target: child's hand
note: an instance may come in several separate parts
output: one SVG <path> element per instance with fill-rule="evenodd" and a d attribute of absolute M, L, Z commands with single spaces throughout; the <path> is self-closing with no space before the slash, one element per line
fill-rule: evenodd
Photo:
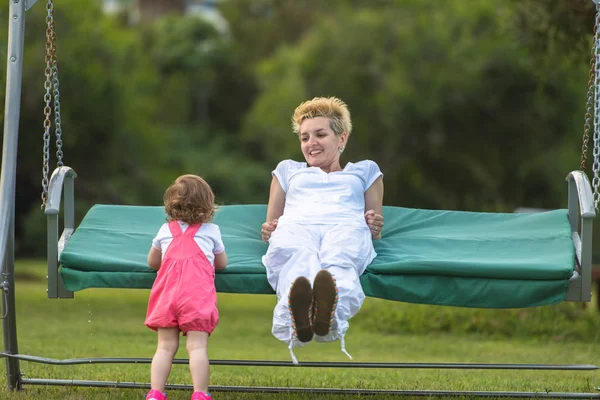
<path fill-rule="evenodd" d="M 276 229 L 278 221 L 276 218 L 275 220 L 268 222 L 263 223 L 262 226 L 261 232 L 262 240 L 266 242 L 270 239 L 272 232 Z"/>

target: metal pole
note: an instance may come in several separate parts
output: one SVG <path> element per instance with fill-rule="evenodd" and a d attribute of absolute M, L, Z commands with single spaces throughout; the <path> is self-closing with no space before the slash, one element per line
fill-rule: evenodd
<path fill-rule="evenodd" d="M 467 363 L 406 363 L 384 362 L 302 362 L 296 365 L 290 361 L 252 360 L 218 360 L 210 359 L 210 366 L 251 366 L 274 367 L 302 367 L 351 368 L 404 369 L 458 369 L 533 370 L 558 370 L 581 371 L 594 371 L 600 369 L 600 366 L 592 364 L 499 364 Z M 16 358 L 23 361 L 52 365 L 63 365 L 120 364 L 151 364 L 152 358 L 91 358 L 57 359 L 21 354 L 12 354 L 0 353 L 0 357 Z M 190 359 L 173 359 L 173 364 L 188 365 Z"/>
<path fill-rule="evenodd" d="M 211 392 L 221 392 L 273 394 L 286 393 L 286 394 L 299 393 L 322 394 L 342 394 L 360 397 L 372 395 L 386 395 L 386 399 L 391 396 L 428 397 L 457 397 L 478 398 L 482 397 L 501 398 L 542 398 L 551 399 L 555 398 L 562 399 L 600 399 L 600 393 L 589 393 L 541 392 L 475 391 L 416 390 L 376 389 L 315 388 L 291 387 L 262 387 L 240 386 L 212 386 L 208 387 Z M 99 388 L 149 389 L 150 385 L 146 383 L 113 381 L 68 380 L 24 378 L 24 382 L 29 385 L 57 386 Z M 167 384 L 165 388 L 171 390 L 192 390 L 194 386 L 181 384 Z"/>
<path fill-rule="evenodd" d="M 0 175 L 0 263 L 2 301 L 3 331 L 5 352 L 11 354 L 18 354 L 15 303 L 14 280 L 14 223 L 16 182 L 17 150 L 21 94 L 23 53 L 24 45 L 25 1 L 17 0 L 9 0 L 9 23 L 5 109 L 4 132 L 2 163 Z M 9 389 L 21 389 L 21 377 L 18 359 L 6 358 L 6 369 Z"/>

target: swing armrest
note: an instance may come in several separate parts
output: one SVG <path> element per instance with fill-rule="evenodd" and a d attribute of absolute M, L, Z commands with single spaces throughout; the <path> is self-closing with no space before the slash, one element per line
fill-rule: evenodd
<path fill-rule="evenodd" d="M 568 215 L 571 228 L 573 241 L 575 248 L 576 259 L 579 270 L 580 283 L 575 286 L 569 292 L 569 297 L 573 297 L 579 301 L 591 301 L 592 252 L 592 236 L 593 220 L 596 215 L 593 194 L 590 182 L 587 176 L 583 171 L 576 170 L 569 173 L 566 179 L 568 183 Z"/>
<path fill-rule="evenodd" d="M 569 183 L 569 206 L 571 206 L 571 200 L 575 200 L 577 201 L 576 205 L 580 208 L 581 219 L 593 219 L 596 215 L 594 204 L 593 194 L 590 182 L 587 176 L 583 171 L 577 170 L 570 172 L 566 179 Z M 569 208 L 569 215 L 571 218 L 571 208 Z M 572 199 L 575 194 L 577 197 Z M 574 221 L 571 221 L 572 227 Z"/>
<path fill-rule="evenodd" d="M 48 288 L 47 290 L 48 298 L 73 298 L 73 292 L 67 290 L 64 286 L 58 272 L 59 262 L 60 256 L 64 248 L 74 231 L 74 179 L 77 175 L 74 170 L 69 167 L 63 166 L 57 168 L 53 173 L 50 180 L 48 190 L 48 198 L 46 203 L 45 212 L 47 219 L 47 234 Z M 64 225 L 62 234 L 59 239 L 59 225 L 58 221 L 62 196 L 64 191 Z"/>

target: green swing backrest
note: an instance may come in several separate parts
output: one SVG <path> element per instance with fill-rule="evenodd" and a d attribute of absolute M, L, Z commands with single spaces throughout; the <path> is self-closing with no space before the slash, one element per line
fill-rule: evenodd
<path fill-rule="evenodd" d="M 486 213 L 429 210 L 384 206 L 385 224 L 383 238 L 374 242 L 378 255 L 360 279 L 367 296 L 406 302 L 488 308 L 529 307 L 564 301 L 574 264 L 574 249 L 566 209 L 532 214 Z M 76 291 L 93 287 L 115 288 L 151 288 L 156 273 L 146 265 L 146 258 L 152 239 L 165 219 L 163 207 L 97 205 L 91 208 L 61 254 L 61 275 L 68 290 Z M 220 226 L 229 259 L 229 268 L 216 274 L 216 285 L 219 292 L 265 294 L 272 293 L 261 260 L 268 246 L 260 240 L 260 229 L 266 214 L 266 205 L 233 205 L 220 207 L 213 221 Z"/>

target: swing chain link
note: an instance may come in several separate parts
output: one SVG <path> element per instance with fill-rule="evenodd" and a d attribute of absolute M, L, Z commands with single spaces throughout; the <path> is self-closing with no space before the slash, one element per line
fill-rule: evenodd
<path fill-rule="evenodd" d="M 600 17 L 598 11 L 597 11 L 595 19 L 594 40 L 593 50 L 594 64 L 594 94 L 593 125 L 593 174 L 594 176 L 592 181 L 593 191 L 593 198 L 595 209 L 598 210 L 598 205 L 600 201 L 600 194 L 599 190 L 600 184 L 600 109 L 600 34 L 598 27 L 600 24 Z"/>
<path fill-rule="evenodd" d="M 585 171 L 587 162 L 588 147 L 593 110 L 594 98 L 594 88 L 596 64 L 595 50 L 597 41 L 595 39 L 597 35 L 598 28 L 598 24 L 594 24 L 594 42 L 591 53 L 588 85 L 586 109 L 584 126 L 584 130 L 580 166 L 580 170 Z M 596 22 L 598 19 L 598 14 L 596 14 Z"/>
<path fill-rule="evenodd" d="M 599 29 L 600 23 L 600 7 L 597 3 L 596 9 L 595 20 L 593 32 L 593 43 L 591 55 L 586 108 L 580 169 L 585 172 L 590 135 L 590 130 L 593 130 L 593 177 L 592 181 L 593 193 L 593 200 L 596 211 L 598 212 L 598 205 L 600 201 L 600 132 L 600 33 Z"/>
<path fill-rule="evenodd" d="M 55 125 L 56 144 L 57 166 L 59 167 L 63 166 L 62 136 L 61 116 L 60 105 L 59 78 L 58 80 L 58 69 L 56 57 L 55 57 L 52 69 L 53 77 L 54 99 Z"/>
<path fill-rule="evenodd" d="M 52 71 L 53 80 L 52 82 L 53 86 L 55 119 L 55 129 L 57 154 L 57 166 L 63 166 L 62 135 L 61 117 L 60 108 L 60 97 L 58 71 L 58 62 L 56 54 L 56 36 L 55 21 L 53 17 L 53 4 L 50 16 L 51 21 L 52 49 L 53 58 Z"/>
<path fill-rule="evenodd" d="M 54 15 L 54 4 L 53 0 L 48 0 L 46 9 L 47 9 L 46 23 L 47 27 L 46 31 L 45 80 L 44 87 L 45 91 L 44 100 L 45 104 L 44 111 L 44 117 L 43 151 L 42 192 L 41 196 L 43 209 L 46 205 L 48 197 L 49 175 L 50 149 L 50 139 L 52 107 L 52 101 L 54 95 L 54 104 L 57 156 L 57 165 L 62 167 L 63 163 L 61 115 L 60 111 L 58 70 L 56 52 L 56 37 Z"/>

